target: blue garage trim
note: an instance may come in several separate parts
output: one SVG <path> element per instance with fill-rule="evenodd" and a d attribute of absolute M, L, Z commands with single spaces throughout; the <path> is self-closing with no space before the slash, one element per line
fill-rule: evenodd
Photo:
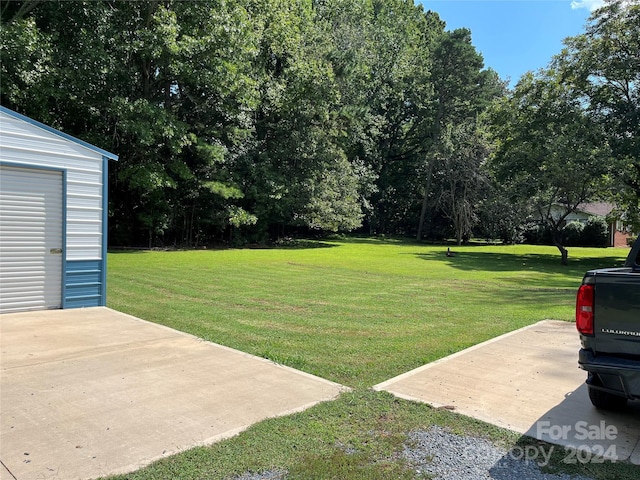
<path fill-rule="evenodd" d="M 108 197 L 108 167 L 109 157 L 103 155 L 103 167 L 102 172 L 103 176 L 102 193 L 102 256 L 101 282 L 103 287 L 101 293 L 100 306 L 106 306 L 107 265 L 107 256 L 108 234 L 108 212 L 109 208 Z"/>
<path fill-rule="evenodd" d="M 103 281 L 104 263 L 102 260 L 67 260 L 66 265 L 64 291 L 64 308 L 74 308 L 104 306 L 103 300 L 105 296 L 104 288 L 105 284 Z"/>
<path fill-rule="evenodd" d="M 65 309 L 66 299 L 66 288 L 65 288 L 67 280 L 66 276 L 67 266 L 67 188 L 68 190 L 67 181 L 67 170 L 63 170 L 62 173 L 62 243 L 62 277 L 61 282 L 62 288 L 61 297 L 61 308 Z"/>

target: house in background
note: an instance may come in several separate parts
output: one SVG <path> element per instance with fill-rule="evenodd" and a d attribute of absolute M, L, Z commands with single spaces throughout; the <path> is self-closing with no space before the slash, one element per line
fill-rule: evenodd
<path fill-rule="evenodd" d="M 32 310 L 102 306 L 106 304 L 107 200 L 108 162 L 117 156 L 6 108 L 0 105 L 0 313 Z"/>
<path fill-rule="evenodd" d="M 580 204 L 575 211 L 570 214 L 565 218 L 567 223 L 574 221 L 585 223 L 592 217 L 598 216 L 606 218 L 609 226 L 609 240 L 608 245 L 614 247 L 628 247 L 627 240 L 631 237 L 631 233 L 627 230 L 620 217 L 612 214 L 616 205 L 606 202 L 596 202 L 592 203 L 586 203 Z"/>

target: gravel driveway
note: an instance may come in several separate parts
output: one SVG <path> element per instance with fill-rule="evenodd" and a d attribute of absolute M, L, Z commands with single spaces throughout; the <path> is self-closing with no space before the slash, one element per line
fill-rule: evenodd
<path fill-rule="evenodd" d="M 428 474 L 428 478 L 440 480 L 567 480 L 591 480 L 587 477 L 552 474 L 542 472 L 538 466 L 546 464 L 552 447 L 515 447 L 510 450 L 497 447 L 485 439 L 456 435 L 439 426 L 434 426 L 427 431 L 415 432 L 409 435 L 409 445 L 405 445 L 403 456 L 416 468 L 416 473 Z"/>
<path fill-rule="evenodd" d="M 415 470 L 417 477 L 440 480 L 593 480 L 588 477 L 574 475 L 543 473 L 539 467 L 547 461 L 551 446 L 545 446 L 545 452 L 534 447 L 515 447 L 510 450 L 497 447 L 487 440 L 480 438 L 456 435 L 439 426 L 433 426 L 428 430 L 409 433 L 402 456 Z M 287 480 L 287 473 L 282 471 L 268 471 L 259 473 L 246 473 L 233 480 Z"/>

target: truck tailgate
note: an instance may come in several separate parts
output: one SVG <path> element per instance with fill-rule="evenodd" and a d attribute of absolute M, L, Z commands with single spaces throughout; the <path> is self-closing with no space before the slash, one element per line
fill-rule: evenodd
<path fill-rule="evenodd" d="M 619 356 L 630 355 L 637 356 L 640 350 L 640 272 L 634 271 L 630 268 L 618 268 L 592 271 L 595 280 L 595 304 L 594 315 L 595 353 L 614 353 Z"/>

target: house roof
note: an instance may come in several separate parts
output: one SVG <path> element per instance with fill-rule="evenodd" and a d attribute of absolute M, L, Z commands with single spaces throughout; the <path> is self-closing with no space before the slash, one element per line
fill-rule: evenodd
<path fill-rule="evenodd" d="M 21 120 L 38 127 L 79 145 L 92 151 L 98 153 L 111 160 L 118 160 L 118 155 L 114 154 L 60 131 L 42 123 L 0 105 L 0 112 Z"/>
<path fill-rule="evenodd" d="M 616 205 L 610 203 L 604 202 L 595 202 L 593 203 L 585 203 L 578 205 L 576 210 L 580 212 L 586 213 L 591 215 L 602 216 L 607 216 L 612 212 Z"/>

